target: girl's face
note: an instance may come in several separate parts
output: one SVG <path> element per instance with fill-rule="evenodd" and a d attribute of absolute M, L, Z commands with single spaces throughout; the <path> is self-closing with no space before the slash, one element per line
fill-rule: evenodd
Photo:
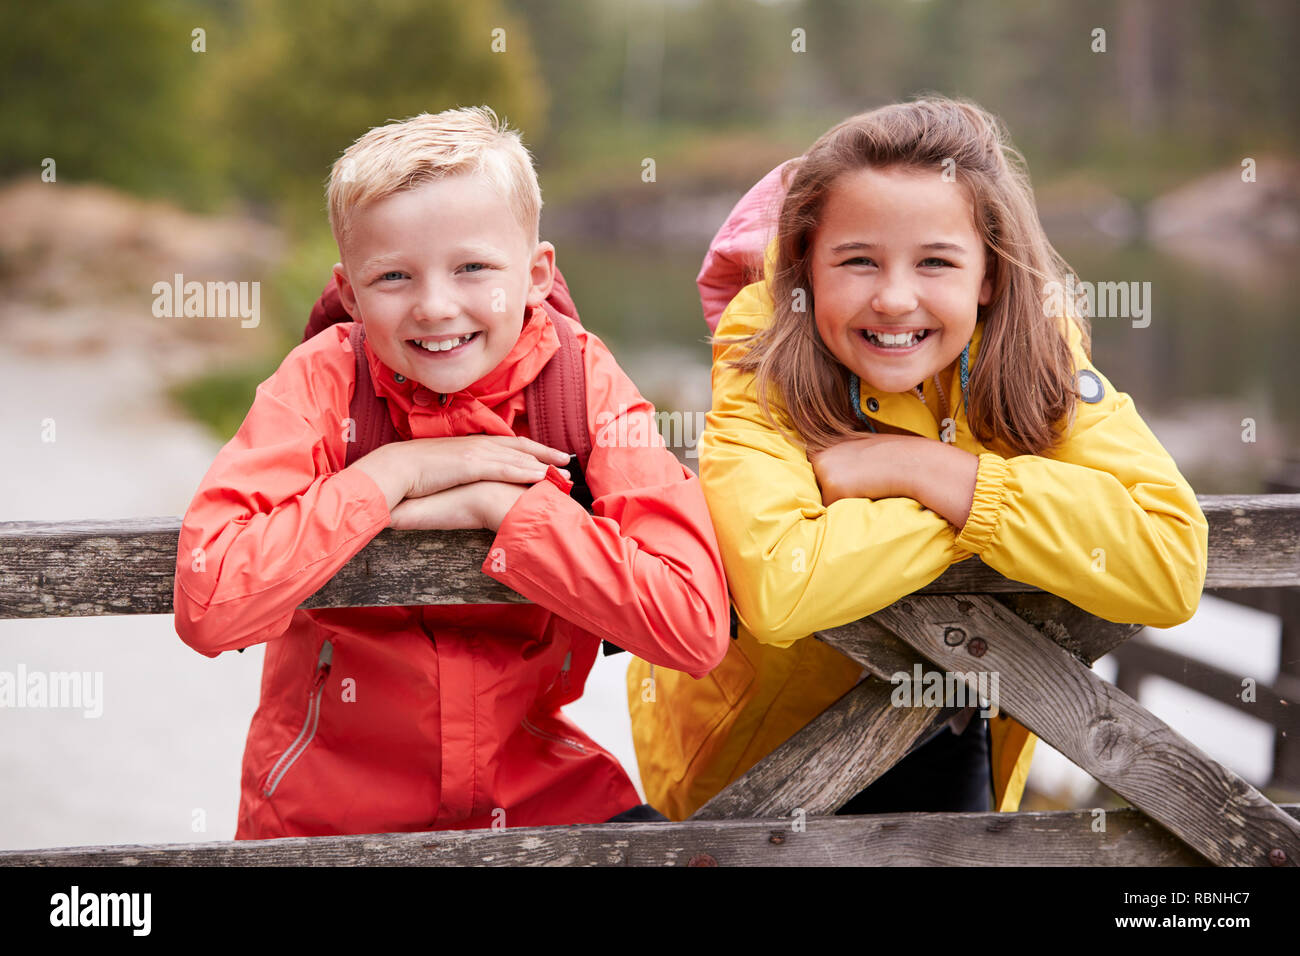
<path fill-rule="evenodd" d="M 993 294 L 984 245 L 975 229 L 972 203 L 965 187 L 926 170 L 869 167 L 840 175 L 829 193 L 810 253 L 816 327 L 825 345 L 838 360 L 876 391 L 902 393 L 954 364 L 973 334 L 979 305 L 987 305 Z"/>

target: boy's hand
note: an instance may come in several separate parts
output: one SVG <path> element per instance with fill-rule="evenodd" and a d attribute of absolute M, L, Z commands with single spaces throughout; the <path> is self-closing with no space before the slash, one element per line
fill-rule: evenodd
<path fill-rule="evenodd" d="M 525 485 L 496 481 L 476 481 L 427 495 L 407 498 L 391 509 L 392 527 L 399 530 L 441 530 L 485 528 L 496 531 L 513 505 L 529 489 Z"/>
<path fill-rule="evenodd" d="M 511 436 L 472 435 L 455 437 L 414 439 L 383 445 L 352 464 L 369 475 L 384 492 L 391 512 L 403 499 L 429 496 L 457 486 L 484 481 L 529 484 L 543 479 L 549 463 L 561 468 L 569 462 L 568 454 L 526 438 Z"/>

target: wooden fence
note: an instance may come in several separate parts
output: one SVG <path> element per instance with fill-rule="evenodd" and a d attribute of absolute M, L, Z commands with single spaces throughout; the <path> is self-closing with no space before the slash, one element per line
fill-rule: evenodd
<path fill-rule="evenodd" d="M 1293 866 L 1300 862 L 1300 806 L 1275 804 L 1090 670 L 1092 662 L 1124 645 L 1141 627 L 1105 622 L 1052 595 L 1006 578 L 974 559 L 954 566 L 937 581 L 871 616 L 816 636 L 862 664 L 873 674 L 684 822 L 611 824 L 139 846 L 84 847 L 0 852 L 0 863 L 26 865 L 422 864 L 734 865 L 738 864 L 1247 865 Z M 917 665 L 974 678 L 977 670 L 999 675 L 999 707 L 1128 802 L 1135 809 L 1038 813 L 914 813 L 838 817 L 830 815 L 951 717 L 953 708 L 893 706 L 891 675 Z M 62 523 L 0 523 L 0 618 L 171 613 L 179 519 L 156 519 Z M 303 607 L 519 602 L 524 599 L 478 571 L 493 537 L 489 532 L 399 532 L 383 531 Z M 1211 526 L 1207 589 L 1219 593 L 1278 588 L 1293 602 L 1300 586 L 1300 493 L 1253 496 L 1202 496 L 1199 500 Z M 1282 679 L 1274 686 L 1257 686 L 1255 703 L 1238 702 L 1291 738 L 1298 737 L 1294 685 Z"/>

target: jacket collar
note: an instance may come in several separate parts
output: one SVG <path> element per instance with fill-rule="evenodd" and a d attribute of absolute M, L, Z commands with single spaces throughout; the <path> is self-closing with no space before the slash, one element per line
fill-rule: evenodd
<path fill-rule="evenodd" d="M 436 393 L 413 380 L 401 378 L 380 360 L 367 340 L 364 345 L 375 393 L 390 403 L 394 423 L 404 438 L 425 436 L 413 435 L 409 420 L 412 414 L 428 413 L 480 419 L 482 410 L 492 412 L 509 428 L 515 416 L 524 406 L 523 391 L 559 349 L 558 335 L 546 310 L 540 306 L 533 309 L 524 324 L 519 337 L 505 358 L 491 372 L 461 391 L 447 395 Z M 484 430 L 499 431 L 491 422 L 481 421 Z"/>

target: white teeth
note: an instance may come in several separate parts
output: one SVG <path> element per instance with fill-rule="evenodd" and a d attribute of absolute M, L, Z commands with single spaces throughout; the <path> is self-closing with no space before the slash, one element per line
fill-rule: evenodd
<path fill-rule="evenodd" d="M 425 342 L 421 340 L 412 340 L 418 345 L 430 351 L 437 352 L 450 350 L 469 341 L 477 333 L 472 333 L 461 337 L 441 342 Z"/>
<path fill-rule="evenodd" d="M 929 331 L 924 331 L 905 333 L 876 333 L 868 330 L 864 330 L 866 337 L 875 344 L 886 347 L 909 347 L 915 344 L 927 335 Z"/>

